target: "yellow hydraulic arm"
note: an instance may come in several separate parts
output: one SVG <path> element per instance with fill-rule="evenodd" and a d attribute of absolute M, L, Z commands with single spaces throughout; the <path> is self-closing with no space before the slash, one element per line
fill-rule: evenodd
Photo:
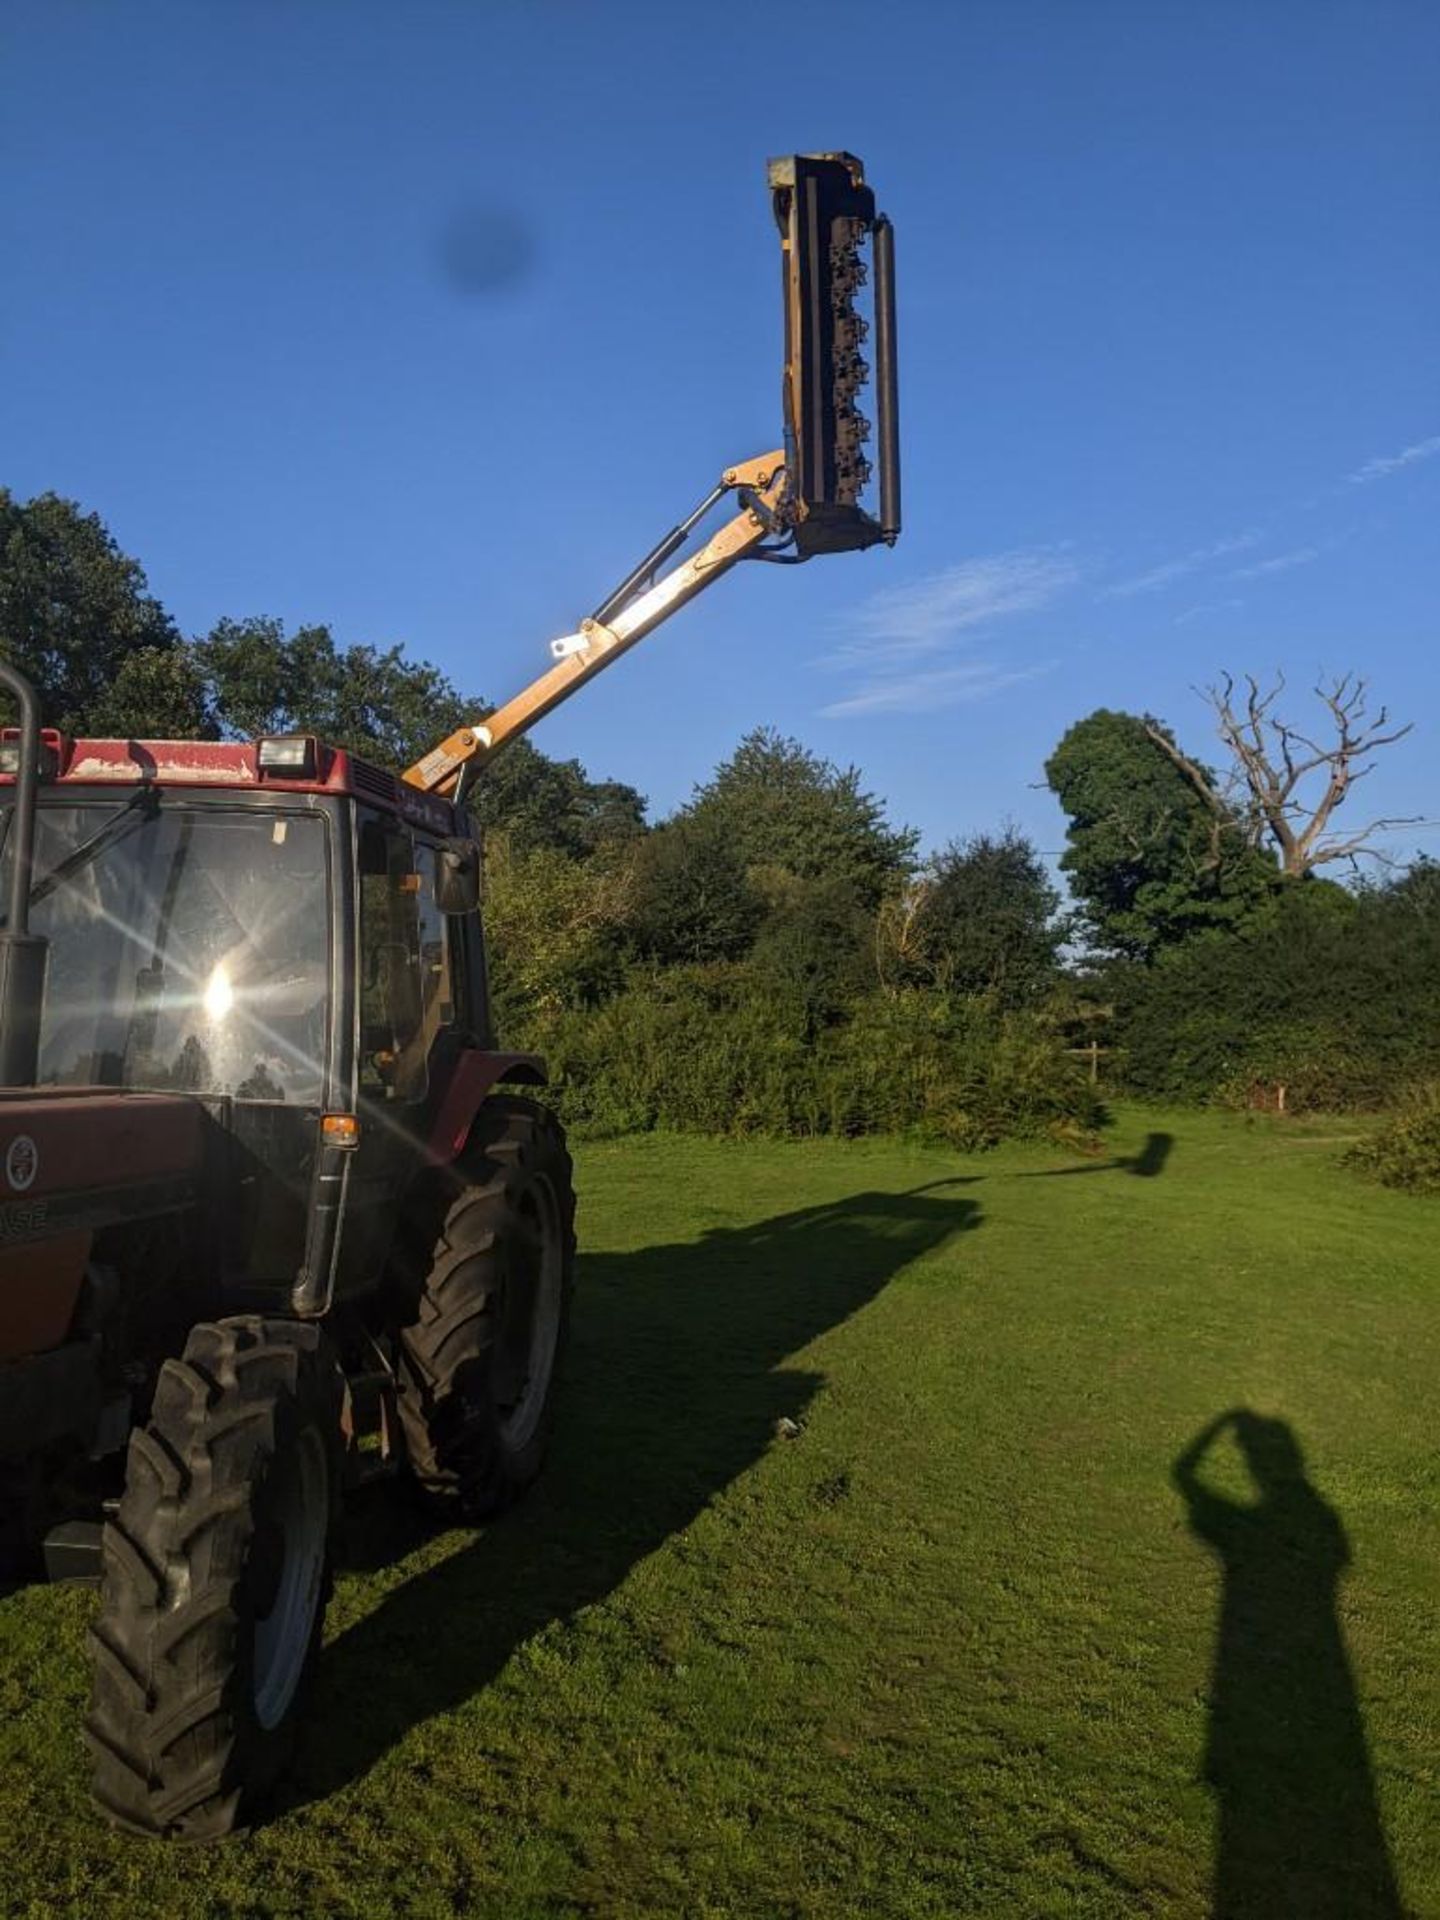
<path fill-rule="evenodd" d="M 454 732 L 404 773 L 409 784 L 443 795 L 454 793 L 464 767 L 482 765 L 741 560 L 756 552 L 767 539 L 788 533 L 786 473 L 783 450 L 729 468 L 709 498 L 649 556 L 596 615 L 583 621 L 578 631 L 551 642 L 554 664 L 519 694 L 475 724 Z M 723 494 L 738 491 L 743 506 L 697 553 L 641 592 L 639 588 L 682 543 L 695 523 Z"/>
<path fill-rule="evenodd" d="M 405 773 L 406 782 L 429 792 L 458 798 L 468 771 L 481 766 L 737 563 L 745 559 L 804 560 L 817 553 L 893 544 L 900 529 L 893 228 L 876 207 L 860 161 L 845 153 L 788 156 L 769 162 L 769 181 L 781 242 L 785 279 L 784 448 L 731 467 L 699 507 L 657 545 L 578 631 L 551 642 L 553 664 L 525 690 L 491 713 L 451 734 Z M 853 302 L 869 276 L 858 250 L 866 239 L 873 243 L 879 514 L 875 519 L 858 504 L 872 469 L 863 449 L 871 430 L 856 401 L 871 372 L 859 351 L 872 327 Z M 734 493 L 741 509 L 690 558 L 659 574 L 719 500 Z"/>

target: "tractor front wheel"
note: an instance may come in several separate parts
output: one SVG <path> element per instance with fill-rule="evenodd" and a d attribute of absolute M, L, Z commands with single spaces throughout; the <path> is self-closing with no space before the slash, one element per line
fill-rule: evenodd
<path fill-rule="evenodd" d="M 93 1689 L 85 1733 L 94 1758 L 94 1793 L 115 1823 L 139 1833 L 194 1839 L 218 1838 L 243 1824 L 289 1760 L 301 1697 L 318 1649 L 329 1585 L 342 1470 L 342 1377 L 317 1326 L 241 1316 L 193 1328 L 182 1359 L 164 1364 L 148 1424 L 131 1437 L 123 1498 L 105 1533 L 101 1609 L 92 1634 Z"/>

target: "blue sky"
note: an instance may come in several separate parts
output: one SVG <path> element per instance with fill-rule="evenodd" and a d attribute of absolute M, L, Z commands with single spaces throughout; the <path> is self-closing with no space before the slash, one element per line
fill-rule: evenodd
<path fill-rule="evenodd" d="M 1223 671 L 1286 672 L 1299 718 L 1316 674 L 1358 668 L 1415 733 L 1385 756 L 1348 811 L 1440 818 L 1437 605 L 1440 595 L 1440 10 L 1429 4 L 892 3 L 682 8 L 647 0 L 389 6 L 304 0 L 112 7 L 37 0 L 10 8 L 1 66 L 0 480 L 22 495 L 53 488 L 99 511 L 187 632 L 229 613 L 329 621 L 342 641 L 400 642 L 479 694 L 505 697 L 727 463 L 778 444 L 778 253 L 763 180 L 769 153 L 847 147 L 861 155 L 898 232 L 906 530 L 897 549 L 738 572 L 539 730 L 537 744 L 640 786 L 664 813 L 759 721 L 848 763 L 932 844 L 1009 817 L 1054 849 L 1063 824 L 1040 783 L 1043 758 L 1069 722 L 1101 703 L 1161 713 L 1203 754 L 1208 716 L 1192 689 Z M 1440 846 L 1435 827 L 1392 833 L 1395 850 Z"/>

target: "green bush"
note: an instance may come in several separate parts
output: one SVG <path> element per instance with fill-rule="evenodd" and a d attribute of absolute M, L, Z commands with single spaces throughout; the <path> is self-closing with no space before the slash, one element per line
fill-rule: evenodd
<path fill-rule="evenodd" d="M 672 969 L 635 979 L 628 990 L 590 1012 L 553 1015 L 531 1037 L 551 1062 L 552 1096 L 568 1126 L 591 1134 L 660 1129 L 717 1134 L 856 1135 L 911 1131 L 971 1150 L 1013 1137 L 1082 1136 L 1104 1118 L 1095 1092 L 1063 1051 L 1062 1042 L 1038 1015 L 1001 1014 L 985 1003 L 918 992 L 867 996 L 812 1038 L 792 1002 L 776 993 L 763 970 L 731 965 Z"/>
<path fill-rule="evenodd" d="M 1167 953 L 1151 967 L 1115 971 L 1105 982 L 1115 1001 L 1127 1085 L 1150 1097 L 1252 1105 L 1284 1084 L 1288 1109 L 1374 1111 L 1391 1105 L 1396 1087 L 1440 1076 L 1440 889 L 1423 863 L 1400 881 L 1350 894 L 1325 882 L 1292 882 L 1265 913 L 1237 932 L 1205 935 Z"/>
<path fill-rule="evenodd" d="M 1415 1192 L 1440 1192 L 1440 1083 L 1433 1082 L 1410 1091 L 1393 1114 L 1376 1134 L 1351 1149 L 1345 1157 L 1346 1164 L 1386 1185 Z"/>
<path fill-rule="evenodd" d="M 1366 1048 L 1360 1039 L 1316 1021 L 1275 1021 L 1246 1036 L 1234 1050 L 1235 1070 L 1211 1090 L 1215 1103 L 1240 1109 L 1279 1104 L 1278 1095 L 1283 1088 L 1283 1107 L 1290 1112 L 1374 1111 L 1387 1104 L 1393 1084 L 1376 1047 Z"/>

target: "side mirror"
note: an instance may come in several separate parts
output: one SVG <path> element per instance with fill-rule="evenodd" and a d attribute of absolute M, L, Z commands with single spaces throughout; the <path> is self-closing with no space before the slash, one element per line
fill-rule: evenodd
<path fill-rule="evenodd" d="M 476 911 L 480 903 L 480 883 L 481 851 L 478 842 L 472 839 L 452 838 L 443 842 L 437 852 L 435 887 L 436 904 L 444 915 L 460 915 Z"/>

